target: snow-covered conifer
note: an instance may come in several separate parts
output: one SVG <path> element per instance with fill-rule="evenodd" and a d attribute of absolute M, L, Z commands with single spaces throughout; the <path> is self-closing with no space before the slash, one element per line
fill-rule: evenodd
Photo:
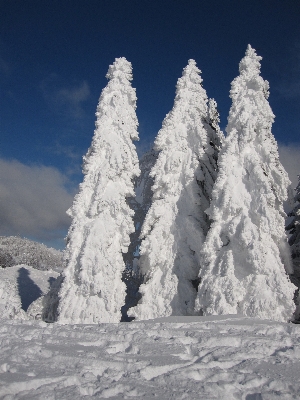
<path fill-rule="evenodd" d="M 183 71 L 183 76 L 178 80 L 175 100 L 173 109 L 166 117 L 155 141 L 155 150 L 159 152 L 157 161 L 151 172 L 154 182 L 152 187 L 153 195 L 153 201 L 143 225 L 141 235 L 144 239 L 141 245 L 140 269 L 146 279 L 139 289 L 142 297 L 138 305 L 130 310 L 131 315 L 138 319 L 147 319 L 172 315 L 193 315 L 199 269 L 199 253 L 209 226 L 209 221 L 204 211 L 209 205 L 209 200 L 212 188 L 216 175 L 216 151 L 219 147 L 221 139 L 218 135 L 219 131 L 212 126 L 212 116 L 209 116 L 206 93 L 202 86 L 202 78 L 194 60 L 189 60 L 187 67 Z"/>
<path fill-rule="evenodd" d="M 127 252 L 130 240 L 129 236 L 134 230 L 132 218 L 133 212 L 127 204 L 126 198 L 134 195 L 133 178 L 139 174 L 138 160 L 135 147 L 131 141 L 138 139 L 136 110 L 136 94 L 130 83 L 132 79 L 132 65 L 124 58 L 117 58 L 109 68 L 107 75 L 109 81 L 107 86 L 102 91 L 96 113 L 97 118 L 93 141 L 84 159 L 83 171 L 85 176 L 69 213 L 72 218 L 72 223 L 68 233 L 67 244 L 65 255 L 67 264 L 63 274 L 64 279 L 60 293 L 59 314 L 58 321 L 62 323 L 83 323 L 116 322 L 120 321 L 121 315 L 121 308 L 124 304 L 125 296 L 125 284 L 121 281 L 123 271 L 125 267 L 121 252 Z"/>
<path fill-rule="evenodd" d="M 141 228 L 144 222 L 147 212 L 152 204 L 152 192 L 151 188 L 153 184 L 153 178 L 149 175 L 158 157 L 158 152 L 152 149 L 142 156 L 139 163 L 141 174 L 134 179 L 135 197 L 128 198 L 128 203 L 133 211 L 134 209 L 134 216 L 133 218 L 135 230 L 130 236 L 130 244 L 127 253 L 123 255 L 126 268 L 123 275 L 123 280 L 127 285 L 125 304 L 122 310 L 122 316 L 124 320 L 128 320 L 127 312 L 130 307 L 136 306 L 140 296 L 138 292 L 139 287 L 143 279 L 139 266 L 139 249 L 141 244 L 141 240 L 140 236 L 141 232 Z"/>
<path fill-rule="evenodd" d="M 158 154 L 154 149 L 152 149 L 143 155 L 139 163 L 140 171 L 140 175 L 134 179 L 135 196 L 127 199 L 128 203 L 131 209 L 134 210 L 134 215 L 133 219 L 135 227 L 135 231 L 131 235 L 131 239 L 128 252 L 123 256 L 127 270 L 131 270 L 133 274 L 138 273 L 137 265 L 139 256 L 139 249 L 141 242 L 140 235 L 142 226 L 144 222 L 147 212 L 152 204 L 152 192 L 151 188 L 153 184 L 153 179 L 150 175 L 150 172 L 157 160 Z"/>
<path fill-rule="evenodd" d="M 300 174 L 299 177 L 299 182 L 295 190 L 296 192 L 294 199 L 295 205 L 292 211 L 287 216 L 292 217 L 292 221 L 288 225 L 286 228 L 291 235 L 289 239 L 289 243 L 291 247 L 292 258 L 294 271 L 291 277 L 293 282 L 298 288 L 297 292 L 295 293 L 295 297 L 297 308 L 295 315 L 296 319 L 300 319 L 300 297 L 299 293 L 300 283 Z"/>
<path fill-rule="evenodd" d="M 294 287 L 286 274 L 290 272 L 289 257 L 284 229 L 284 213 L 282 204 L 287 197 L 287 189 L 290 183 L 287 174 L 279 161 L 277 145 L 271 131 L 274 116 L 267 100 L 269 93 L 269 84 L 260 77 L 260 58 L 249 44 L 245 56 L 241 61 L 239 67 L 240 75 L 233 80 L 230 95 L 232 100 L 227 129 L 228 134 L 219 156 L 219 174 L 213 190 L 211 206 L 207 212 L 213 222 L 204 244 L 201 259 L 200 282 L 196 304 L 196 312 L 206 315 L 215 314 L 240 314 L 255 317 L 286 320 L 292 316 Z"/>

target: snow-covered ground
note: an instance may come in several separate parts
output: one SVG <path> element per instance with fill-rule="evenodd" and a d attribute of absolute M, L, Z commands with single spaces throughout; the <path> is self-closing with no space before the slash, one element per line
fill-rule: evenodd
<path fill-rule="evenodd" d="M 282 399 L 295 399 L 300 397 L 300 325 L 232 316 L 219 316 L 217 317 L 175 317 L 139 322 L 91 325 L 72 325 L 48 324 L 38 321 L 25 321 L 11 320 L 1 321 L 0 330 L 0 399 L 65 399 L 100 398 L 123 399 L 129 398 L 158 399 L 241 399 L 249 400 Z"/>

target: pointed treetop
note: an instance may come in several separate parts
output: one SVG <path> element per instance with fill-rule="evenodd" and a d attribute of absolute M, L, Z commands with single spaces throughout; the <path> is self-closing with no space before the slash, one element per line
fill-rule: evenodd
<path fill-rule="evenodd" d="M 128 61 L 127 61 L 125 57 L 119 57 L 121 58 L 116 58 L 113 64 L 109 66 L 108 73 L 107 71 L 106 78 L 109 79 L 118 78 L 122 81 L 125 79 L 129 81 L 133 80 L 132 75 L 132 64 Z"/>
<path fill-rule="evenodd" d="M 192 66 L 191 67 L 193 66 L 197 68 L 198 70 L 196 62 L 194 59 L 189 59 L 188 62 L 188 66 Z"/>
<path fill-rule="evenodd" d="M 260 62 L 262 59 L 262 57 L 258 56 L 256 53 L 255 49 L 252 48 L 250 44 L 249 43 L 246 51 L 245 56 L 240 62 L 239 66 L 239 70 L 240 74 L 244 74 L 259 75 L 260 73 L 260 66 L 261 68 Z"/>
<path fill-rule="evenodd" d="M 248 45 L 245 56 L 242 59 L 239 64 L 239 70 L 240 74 L 233 80 L 231 85 L 230 96 L 233 101 L 233 106 L 237 100 L 239 105 L 240 103 L 239 96 L 245 97 L 247 91 L 247 96 L 254 96 L 255 92 L 259 96 L 263 95 L 266 100 L 269 96 L 269 85 L 268 81 L 263 79 L 260 74 L 260 70 L 261 66 L 260 61 L 263 59 L 255 53 L 257 52 L 249 45 Z M 272 115 L 271 119 L 275 117 L 270 109 L 269 117 Z"/>
<path fill-rule="evenodd" d="M 198 85 L 202 83 L 202 79 L 200 75 L 201 74 L 201 70 L 197 67 L 195 60 L 191 59 L 190 59 L 187 66 L 183 69 L 183 73 L 181 78 L 178 79 L 176 87 L 176 94 L 178 94 L 180 90 L 185 88 L 192 89 L 192 88 L 194 84 Z"/>

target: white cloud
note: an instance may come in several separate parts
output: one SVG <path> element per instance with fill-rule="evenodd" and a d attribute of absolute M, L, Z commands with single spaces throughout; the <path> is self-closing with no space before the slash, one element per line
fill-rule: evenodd
<path fill-rule="evenodd" d="M 71 206 L 74 193 L 71 193 L 66 187 L 68 181 L 65 175 L 55 168 L 35 165 L 29 166 L 21 163 L 15 160 L 8 160 L 0 159 L 0 235 L 18 235 L 22 236 L 33 237 L 37 240 L 45 241 L 54 239 L 64 235 L 70 224 L 70 219 L 66 214 L 66 210 Z"/>

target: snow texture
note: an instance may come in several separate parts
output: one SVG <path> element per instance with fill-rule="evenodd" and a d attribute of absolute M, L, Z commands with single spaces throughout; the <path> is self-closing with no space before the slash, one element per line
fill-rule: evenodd
<path fill-rule="evenodd" d="M 49 324 L 39 321 L 0 321 L 0 399 L 35 400 L 41 399 L 78 400 L 91 398 L 102 399 L 122 399 L 141 398 L 145 399 L 208 400 L 216 399 L 271 400 L 287 400 L 299 398 L 300 351 L 299 332 L 300 325 L 296 325 L 250 318 L 239 318 L 232 316 L 214 317 L 171 317 L 162 320 L 113 324 L 87 325 L 71 325 Z"/>
<path fill-rule="evenodd" d="M 201 257 L 200 283 L 196 304 L 196 312 L 203 315 L 239 314 L 253 317 L 266 318 L 282 321 L 290 319 L 294 311 L 293 296 L 295 288 L 286 274 L 292 271 L 286 236 L 284 230 L 284 213 L 282 205 L 287 196 L 287 189 L 290 183 L 287 174 L 279 161 L 277 145 L 271 131 L 274 116 L 267 100 L 269 87 L 268 82 L 263 80 L 260 74 L 260 58 L 249 44 L 245 57 L 241 60 L 239 68 L 240 74 L 232 83 L 230 95 L 232 103 L 228 120 L 227 136 L 219 157 L 219 174 L 213 190 L 211 206 L 206 212 L 213 222 L 204 245 Z"/>
<path fill-rule="evenodd" d="M 295 317 L 298 321 L 300 318 L 300 296 L 299 292 L 300 284 L 300 174 L 299 177 L 299 182 L 295 190 L 296 192 L 294 199 L 295 204 L 293 210 L 287 216 L 292 217 L 292 221 L 288 225 L 286 228 L 291 235 L 289 239 L 289 243 L 291 247 L 293 266 L 294 270 L 292 275 L 291 273 L 291 280 L 298 288 L 295 294 L 295 299 L 297 307 Z"/>
<path fill-rule="evenodd" d="M 209 221 L 204 211 L 209 205 L 211 192 L 217 171 L 216 160 L 222 138 L 218 126 L 218 119 L 215 102 L 211 100 L 209 111 L 207 106 L 208 100 L 202 85 L 202 78 L 194 60 L 189 60 L 188 66 L 184 68 L 182 77 L 178 80 L 175 100 L 173 109 L 166 117 L 155 141 L 155 150 L 159 152 L 158 159 L 150 174 L 154 179 L 152 204 L 147 214 L 141 233 L 142 238 L 140 264 L 141 272 L 146 278 L 140 289 L 142 297 L 137 306 L 129 311 L 130 315 L 140 320 L 173 315 L 193 315 L 199 269 L 199 252 L 209 227 Z"/>
<path fill-rule="evenodd" d="M 125 267 L 122 254 L 127 252 L 130 241 L 129 235 L 135 230 L 132 219 L 133 213 L 127 203 L 126 198 L 134 195 L 133 178 L 139 174 L 138 158 L 132 140 L 138 140 L 136 109 L 136 94 L 131 85 L 132 75 L 132 65 L 124 58 L 117 58 L 109 68 L 107 75 L 109 81 L 107 86 L 102 91 L 96 113 L 97 118 L 93 141 L 84 159 L 83 171 L 85 176 L 69 213 L 72 218 L 72 223 L 68 233 L 68 240 L 65 256 L 67 265 L 64 274 L 64 279 L 60 293 L 59 313 L 58 322 L 63 323 L 84 323 L 117 322 L 121 320 L 121 309 L 125 301 L 125 285 L 121 279 Z"/>

